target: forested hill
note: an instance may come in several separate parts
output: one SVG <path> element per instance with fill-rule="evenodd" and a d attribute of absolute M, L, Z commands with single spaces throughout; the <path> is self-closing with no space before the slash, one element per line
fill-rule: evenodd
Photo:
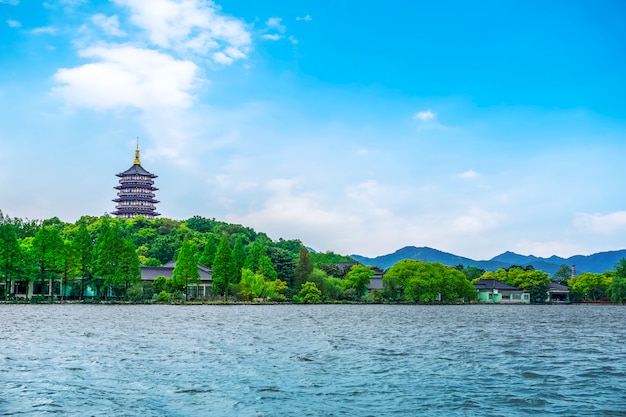
<path fill-rule="evenodd" d="M 577 255 L 567 258 L 563 258 L 556 256 L 545 258 L 522 255 L 507 251 L 489 260 L 475 260 L 426 247 L 406 246 L 393 253 L 372 258 L 356 255 L 350 255 L 353 259 L 369 266 L 376 266 L 384 269 L 388 269 L 400 260 L 408 259 L 432 262 L 438 262 L 445 265 L 456 266 L 460 264 L 464 266 L 473 266 L 490 271 L 494 271 L 500 268 L 507 268 L 514 265 L 525 266 L 531 266 L 535 269 L 553 274 L 564 264 L 570 267 L 575 264 L 577 273 L 587 272 L 600 273 L 613 269 L 616 263 L 621 259 L 626 257 L 626 249 L 598 253 L 590 255 Z"/>

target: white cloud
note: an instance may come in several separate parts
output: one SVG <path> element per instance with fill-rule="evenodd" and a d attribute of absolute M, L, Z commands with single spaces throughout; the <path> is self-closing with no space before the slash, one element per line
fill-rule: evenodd
<path fill-rule="evenodd" d="M 55 34 L 57 31 L 57 29 L 53 27 L 49 26 L 45 27 L 42 27 L 36 28 L 31 31 L 31 33 L 36 34 Z"/>
<path fill-rule="evenodd" d="M 436 118 L 436 116 L 429 108 L 429 110 L 417 112 L 414 116 L 414 119 L 416 119 L 420 120 L 424 122 L 427 122 Z"/>
<path fill-rule="evenodd" d="M 54 76 L 54 80 L 62 85 L 53 89 L 53 93 L 64 99 L 69 105 L 98 109 L 106 109 L 132 107 L 147 109 L 158 107 L 170 107 L 185 108 L 190 106 L 193 98 L 190 93 L 196 81 L 198 68 L 193 62 L 177 60 L 166 54 L 126 45 L 109 45 L 88 48 L 79 52 L 81 57 L 94 59 L 96 62 L 69 69 L 59 69 Z"/>
<path fill-rule="evenodd" d="M 8 19 L 10 20 L 6 20 L 7 25 L 12 28 L 17 28 L 21 27 L 21 23 L 19 21 Z"/>
<path fill-rule="evenodd" d="M 0 3 L 4 4 L 13 5 L 17 5 L 19 4 L 19 0 L 0 0 Z"/>
<path fill-rule="evenodd" d="M 299 21 L 309 21 L 313 20 L 309 14 L 305 15 L 307 16 L 301 17 L 296 17 L 296 20 Z"/>
<path fill-rule="evenodd" d="M 261 36 L 264 39 L 276 41 L 282 39 L 283 37 L 282 35 L 274 34 L 265 34 Z"/>
<path fill-rule="evenodd" d="M 473 170 L 469 170 L 467 171 L 466 171 L 457 175 L 457 177 L 465 179 L 477 178 L 481 175 L 477 172 Z"/>
<path fill-rule="evenodd" d="M 97 14 L 92 17 L 92 22 L 104 30 L 108 34 L 115 36 L 121 37 L 126 35 L 124 31 L 120 29 L 120 25 L 119 20 L 117 16 L 112 16 L 108 17 L 102 14 Z"/>
<path fill-rule="evenodd" d="M 626 211 L 618 211 L 604 215 L 596 213 L 592 214 L 582 213 L 578 213 L 574 219 L 574 223 L 576 227 L 585 231 L 602 234 L 610 234 L 618 232 L 622 232 L 626 230 Z"/>
<path fill-rule="evenodd" d="M 268 28 L 276 30 L 282 33 L 284 33 L 286 29 L 286 26 L 281 23 L 282 22 L 282 18 L 276 17 L 272 17 L 267 20 L 266 25 Z"/>
<path fill-rule="evenodd" d="M 292 35 L 291 34 L 288 38 L 289 41 L 294 45 L 298 44 L 299 43 L 297 39 Z"/>
<path fill-rule="evenodd" d="M 251 37 L 244 23 L 237 19 L 220 14 L 220 10 L 212 1 L 196 0 L 113 0 L 118 4 L 128 7 L 131 11 L 131 21 L 140 28 L 144 30 L 152 43 L 163 48 L 169 48 L 180 51 L 189 51 L 203 55 L 210 53 L 219 63 L 230 64 L 236 59 L 245 58 L 251 43 Z M 237 54 L 225 51 L 226 49 L 237 49 Z"/>

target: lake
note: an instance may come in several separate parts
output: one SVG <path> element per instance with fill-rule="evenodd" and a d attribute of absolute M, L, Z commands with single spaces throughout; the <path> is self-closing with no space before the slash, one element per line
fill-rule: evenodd
<path fill-rule="evenodd" d="M 41 416 L 51 415 L 76 416 L 384 416 L 420 415 L 439 416 L 594 415 L 626 415 L 626 307 L 589 305 L 506 306 L 500 305 L 434 306 L 392 305 L 82 305 L 75 304 L 31 305 L 4 304 L 0 306 L 0 415 Z"/>

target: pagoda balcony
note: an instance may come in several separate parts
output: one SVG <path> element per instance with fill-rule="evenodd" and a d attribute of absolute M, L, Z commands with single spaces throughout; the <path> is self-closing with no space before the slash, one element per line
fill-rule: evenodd
<path fill-rule="evenodd" d="M 141 201 L 154 202 L 158 201 L 155 198 L 154 194 L 150 195 L 145 195 L 125 194 L 121 193 L 119 194 L 118 194 L 117 198 L 112 201 L 116 201 L 118 200 L 123 201 Z"/>

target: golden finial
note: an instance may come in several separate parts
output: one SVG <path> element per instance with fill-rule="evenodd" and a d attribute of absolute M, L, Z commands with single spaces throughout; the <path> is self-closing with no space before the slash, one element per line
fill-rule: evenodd
<path fill-rule="evenodd" d="M 136 147 L 135 156 L 134 164 L 140 164 L 140 154 L 138 142 L 138 135 L 137 138 L 137 143 Z"/>

